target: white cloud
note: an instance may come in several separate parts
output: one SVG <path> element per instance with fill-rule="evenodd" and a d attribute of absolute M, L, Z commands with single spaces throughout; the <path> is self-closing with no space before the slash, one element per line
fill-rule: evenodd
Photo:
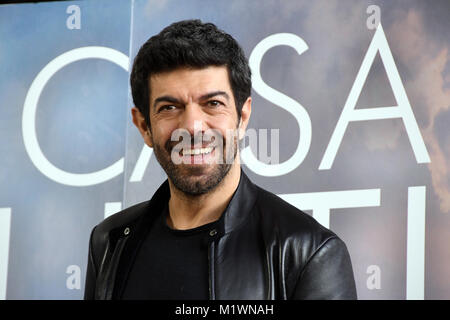
<path fill-rule="evenodd" d="M 433 187 L 440 200 L 440 207 L 443 212 L 450 212 L 450 199 L 449 174 L 450 160 L 445 157 L 445 146 L 441 146 L 434 130 L 435 120 L 439 113 L 450 108 L 450 90 L 448 84 L 450 76 L 445 74 L 445 68 L 449 61 L 449 53 L 448 44 L 436 44 L 425 32 L 421 15 L 413 10 L 409 10 L 406 14 L 402 14 L 388 30 L 390 38 L 396 43 L 394 54 L 407 66 L 409 75 L 404 84 L 411 101 L 419 101 L 424 102 L 413 106 L 422 115 L 426 116 L 425 127 L 421 130 L 432 162 L 428 165 L 431 175 Z"/>

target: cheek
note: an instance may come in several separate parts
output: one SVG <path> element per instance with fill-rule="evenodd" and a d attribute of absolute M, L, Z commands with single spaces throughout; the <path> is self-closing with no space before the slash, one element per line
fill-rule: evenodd
<path fill-rule="evenodd" d="M 238 125 L 234 122 L 230 122 L 227 126 L 218 127 L 216 126 L 215 130 L 217 130 L 221 134 L 224 141 L 227 145 L 232 145 L 235 139 L 235 136 L 238 137 L 238 131 L 236 127 Z"/>
<path fill-rule="evenodd" d="M 226 132 L 226 130 L 233 130 L 237 128 L 238 124 L 238 122 L 237 115 L 231 114 L 223 114 L 215 117 L 210 122 L 211 127 L 217 129 L 221 131 Z"/>
<path fill-rule="evenodd" d="M 153 139 L 154 143 L 159 145 L 162 147 L 164 147 L 169 140 L 171 139 L 171 135 L 166 133 L 167 132 L 161 132 L 154 136 Z"/>
<path fill-rule="evenodd" d="M 152 134 L 154 143 L 163 144 L 168 140 L 172 137 L 171 136 L 172 132 L 176 129 L 170 122 L 166 121 L 156 121 L 152 122 Z"/>

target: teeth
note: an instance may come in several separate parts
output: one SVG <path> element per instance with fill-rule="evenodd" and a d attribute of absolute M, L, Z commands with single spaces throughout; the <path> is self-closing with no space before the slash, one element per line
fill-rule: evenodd
<path fill-rule="evenodd" d="M 183 149 L 183 156 L 190 155 L 194 155 L 205 154 L 209 153 L 214 149 L 211 147 L 206 147 L 208 148 L 204 148 L 188 149 Z"/>

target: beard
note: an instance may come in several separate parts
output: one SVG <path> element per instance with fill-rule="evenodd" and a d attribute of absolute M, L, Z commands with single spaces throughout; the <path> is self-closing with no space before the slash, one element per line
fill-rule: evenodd
<path fill-rule="evenodd" d="M 216 159 L 222 159 L 222 161 L 218 161 L 208 164 L 195 165 L 183 164 L 175 164 L 171 158 L 171 153 L 175 143 L 169 139 L 164 145 L 157 144 L 153 142 L 153 148 L 157 160 L 175 187 L 187 195 L 193 196 L 197 196 L 205 194 L 215 189 L 227 175 L 236 159 L 238 146 L 238 139 L 234 135 L 231 141 L 232 145 L 227 145 L 226 139 L 222 137 L 223 142 L 221 150 L 214 148 L 214 152 L 219 152 Z"/>

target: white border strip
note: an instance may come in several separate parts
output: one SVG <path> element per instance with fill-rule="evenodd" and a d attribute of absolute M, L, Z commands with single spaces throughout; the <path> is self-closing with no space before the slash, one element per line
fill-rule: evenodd
<path fill-rule="evenodd" d="M 407 271 L 406 296 L 407 300 L 424 300 L 424 286 L 425 264 L 425 225 L 426 221 L 425 217 L 426 207 L 426 187 L 424 186 L 408 187 L 408 208 L 407 231 Z"/>

